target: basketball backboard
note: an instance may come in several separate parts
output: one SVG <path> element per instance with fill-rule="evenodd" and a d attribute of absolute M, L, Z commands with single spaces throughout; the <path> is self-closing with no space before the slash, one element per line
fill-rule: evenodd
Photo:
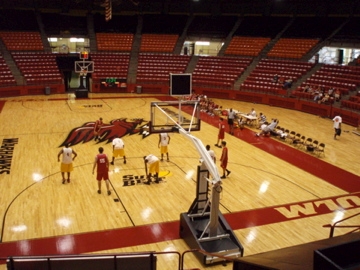
<path fill-rule="evenodd" d="M 83 72 L 89 73 L 93 73 L 94 71 L 94 62 L 92 61 L 75 61 L 75 72 L 78 73 L 85 73 Z"/>
<path fill-rule="evenodd" d="M 188 73 L 186 74 L 174 74 L 170 73 L 170 93 L 168 93 L 172 96 L 190 96 L 192 92 L 192 74 Z"/>
<path fill-rule="evenodd" d="M 172 133 L 177 132 L 181 127 L 187 131 L 200 131 L 200 108 L 198 105 L 198 101 L 185 101 L 179 100 L 177 101 L 167 101 L 151 102 L 151 112 L 149 130 L 150 133 L 160 133 L 165 132 Z"/>

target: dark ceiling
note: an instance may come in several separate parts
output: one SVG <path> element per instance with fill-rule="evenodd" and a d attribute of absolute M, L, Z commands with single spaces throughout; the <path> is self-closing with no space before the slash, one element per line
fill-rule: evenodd
<path fill-rule="evenodd" d="M 113 6 L 113 14 L 142 14 L 146 13 L 163 14 L 195 14 L 212 15 L 216 16 L 221 15 L 287 15 L 310 16 L 360 16 L 359 0 L 112 0 Z M 104 12 L 103 0 L 0 0 L 0 9 L 31 9 L 43 12 L 53 12 L 75 14 L 91 12 Z"/>

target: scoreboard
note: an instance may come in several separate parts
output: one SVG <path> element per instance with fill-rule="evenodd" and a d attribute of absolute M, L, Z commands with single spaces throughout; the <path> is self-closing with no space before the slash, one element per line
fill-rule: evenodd
<path fill-rule="evenodd" d="M 109 78 L 101 79 L 101 88 L 125 88 L 126 86 L 126 78 L 122 78 L 108 77 Z"/>

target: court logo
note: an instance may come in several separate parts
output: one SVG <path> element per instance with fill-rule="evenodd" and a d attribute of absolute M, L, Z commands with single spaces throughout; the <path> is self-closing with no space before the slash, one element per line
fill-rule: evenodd
<path fill-rule="evenodd" d="M 97 143 L 102 142 L 110 143 L 117 136 L 121 138 L 126 135 L 131 135 L 136 134 L 143 135 L 144 130 L 148 127 L 148 122 L 142 119 L 130 119 L 129 122 L 127 118 L 119 118 L 117 119 L 111 120 L 109 124 L 104 123 L 100 130 L 99 135 L 99 139 Z M 82 126 L 72 129 L 63 143 L 59 147 L 65 146 L 67 143 L 71 146 L 81 143 L 85 143 L 94 140 L 94 132 L 95 122 L 85 122 Z"/>
<path fill-rule="evenodd" d="M 8 139 L 3 139 L 2 144 L 0 150 L 0 174 L 7 173 L 5 174 L 10 174 L 11 165 L 13 154 L 13 153 L 15 146 L 18 142 L 18 138 L 12 138 Z"/>
<path fill-rule="evenodd" d="M 328 213 L 336 211 L 343 211 L 343 209 L 348 209 L 360 207 L 360 195 L 356 194 L 351 195 L 347 195 L 331 198 L 326 199 L 294 204 L 275 208 L 273 208 L 286 218 L 289 219 L 298 218 L 306 216 L 310 216 Z"/>
<path fill-rule="evenodd" d="M 159 177 L 156 181 L 155 179 L 151 179 L 151 182 L 149 183 L 148 180 L 145 175 L 139 175 L 141 176 L 135 175 L 123 175 L 123 186 L 131 186 L 147 184 L 155 184 L 165 183 L 165 177 Z"/>

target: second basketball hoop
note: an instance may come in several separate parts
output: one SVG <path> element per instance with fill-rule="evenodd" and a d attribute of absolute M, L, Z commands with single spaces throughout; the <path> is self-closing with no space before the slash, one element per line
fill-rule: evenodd
<path fill-rule="evenodd" d="M 178 132 L 180 127 L 188 131 L 200 131 L 200 109 L 198 105 L 198 101 L 187 101 L 179 100 L 177 101 L 167 101 L 151 102 L 150 124 L 149 131 L 151 133 L 156 133 L 167 132 L 171 133 Z"/>

